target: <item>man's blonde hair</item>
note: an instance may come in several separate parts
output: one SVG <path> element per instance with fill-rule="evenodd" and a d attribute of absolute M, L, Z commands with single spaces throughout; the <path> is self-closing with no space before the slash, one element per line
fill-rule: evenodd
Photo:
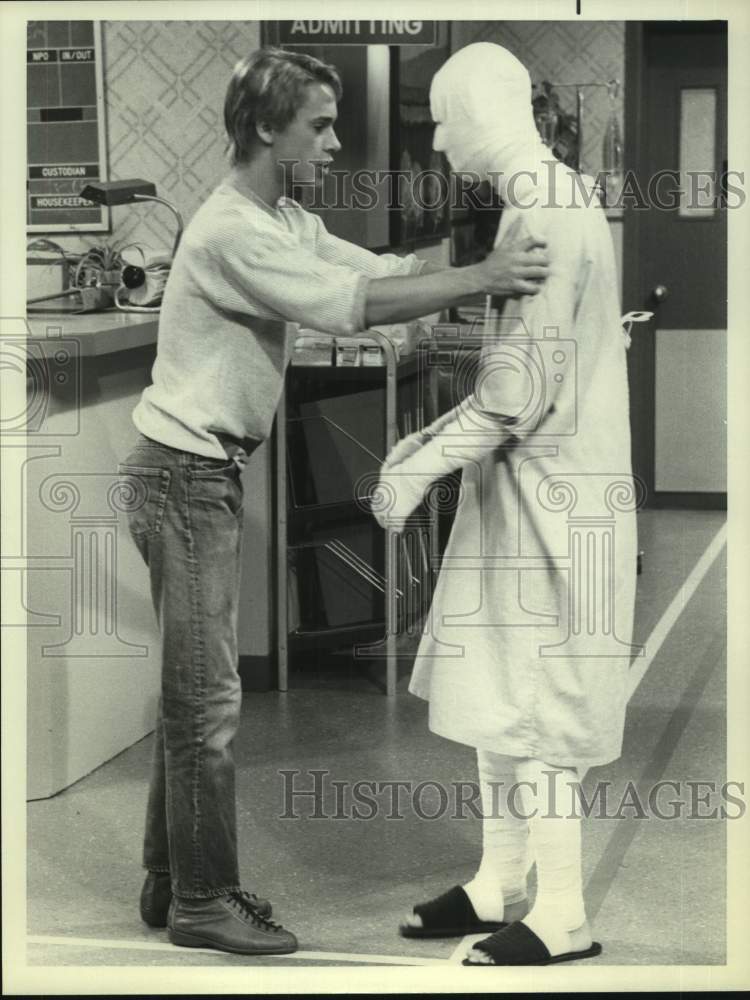
<path fill-rule="evenodd" d="M 309 55 L 275 48 L 263 48 L 253 52 L 236 65 L 227 90 L 224 107 L 224 121 L 229 140 L 229 156 L 233 165 L 248 161 L 257 138 L 255 124 L 261 124 L 281 132 L 293 119 L 304 102 L 307 87 L 315 82 L 330 85 L 338 102 L 343 92 L 340 77 L 335 67 Z"/>

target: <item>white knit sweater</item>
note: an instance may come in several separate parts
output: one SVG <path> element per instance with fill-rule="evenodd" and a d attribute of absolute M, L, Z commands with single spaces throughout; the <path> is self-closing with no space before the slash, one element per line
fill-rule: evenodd
<path fill-rule="evenodd" d="M 364 305 L 368 279 L 418 273 L 424 264 L 411 254 L 403 258 L 390 254 L 377 255 L 329 234 L 321 220 L 290 199 L 282 198 L 273 209 L 252 199 L 224 180 L 197 211 L 186 230 L 172 266 L 160 314 L 156 362 L 152 374 L 153 384 L 145 389 L 132 417 L 140 433 L 172 447 L 206 456 L 222 457 L 226 454 L 217 435 L 262 440 L 268 436 L 282 388 L 284 373 L 299 326 L 347 336 L 365 329 Z"/>

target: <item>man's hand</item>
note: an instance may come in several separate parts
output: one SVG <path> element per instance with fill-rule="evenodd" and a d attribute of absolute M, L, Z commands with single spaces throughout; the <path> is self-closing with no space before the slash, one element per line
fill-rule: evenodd
<path fill-rule="evenodd" d="M 546 242 L 535 237 L 528 236 L 521 240 L 509 241 L 507 237 L 480 264 L 474 265 L 482 270 L 482 277 L 485 291 L 489 294 L 508 297 L 537 294 L 548 275 L 548 258 L 545 250 Z"/>
<path fill-rule="evenodd" d="M 364 322 L 365 328 L 382 323 L 396 323 L 427 315 L 471 300 L 480 293 L 509 297 L 536 294 L 548 274 L 548 261 L 543 240 L 531 236 L 518 240 L 514 225 L 498 247 L 482 262 L 458 268 L 451 267 L 435 273 L 377 278 L 370 279 L 366 289 Z"/>

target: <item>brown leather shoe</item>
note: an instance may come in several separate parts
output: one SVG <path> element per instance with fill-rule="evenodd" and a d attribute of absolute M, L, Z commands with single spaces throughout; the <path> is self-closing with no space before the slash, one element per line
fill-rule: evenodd
<path fill-rule="evenodd" d="M 148 925 L 155 928 L 163 928 L 167 926 L 168 911 L 172 900 L 171 881 L 169 873 L 155 872 L 149 871 L 142 888 L 140 899 L 140 911 L 141 919 Z M 272 913 L 272 906 L 271 902 L 258 896 L 254 893 L 242 893 L 262 917 L 270 917 Z"/>
<path fill-rule="evenodd" d="M 142 887 L 140 898 L 140 912 L 141 918 L 147 925 L 157 928 L 166 926 L 168 909 L 172 899 L 170 873 L 154 872 L 149 871 Z"/>
<path fill-rule="evenodd" d="M 296 951 L 298 944 L 295 936 L 267 917 L 261 916 L 251 903 L 246 893 L 235 892 L 226 896 L 210 899 L 190 899 L 174 897 L 169 909 L 167 925 L 169 938 L 172 943 L 186 947 L 201 947 L 242 954 L 284 954 Z"/>

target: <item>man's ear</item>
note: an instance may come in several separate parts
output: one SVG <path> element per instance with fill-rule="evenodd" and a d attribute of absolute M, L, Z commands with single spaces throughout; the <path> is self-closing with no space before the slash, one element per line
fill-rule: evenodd
<path fill-rule="evenodd" d="M 267 145 L 273 145 L 274 131 L 266 122 L 256 122 L 255 126 L 257 134 L 263 143 Z"/>

